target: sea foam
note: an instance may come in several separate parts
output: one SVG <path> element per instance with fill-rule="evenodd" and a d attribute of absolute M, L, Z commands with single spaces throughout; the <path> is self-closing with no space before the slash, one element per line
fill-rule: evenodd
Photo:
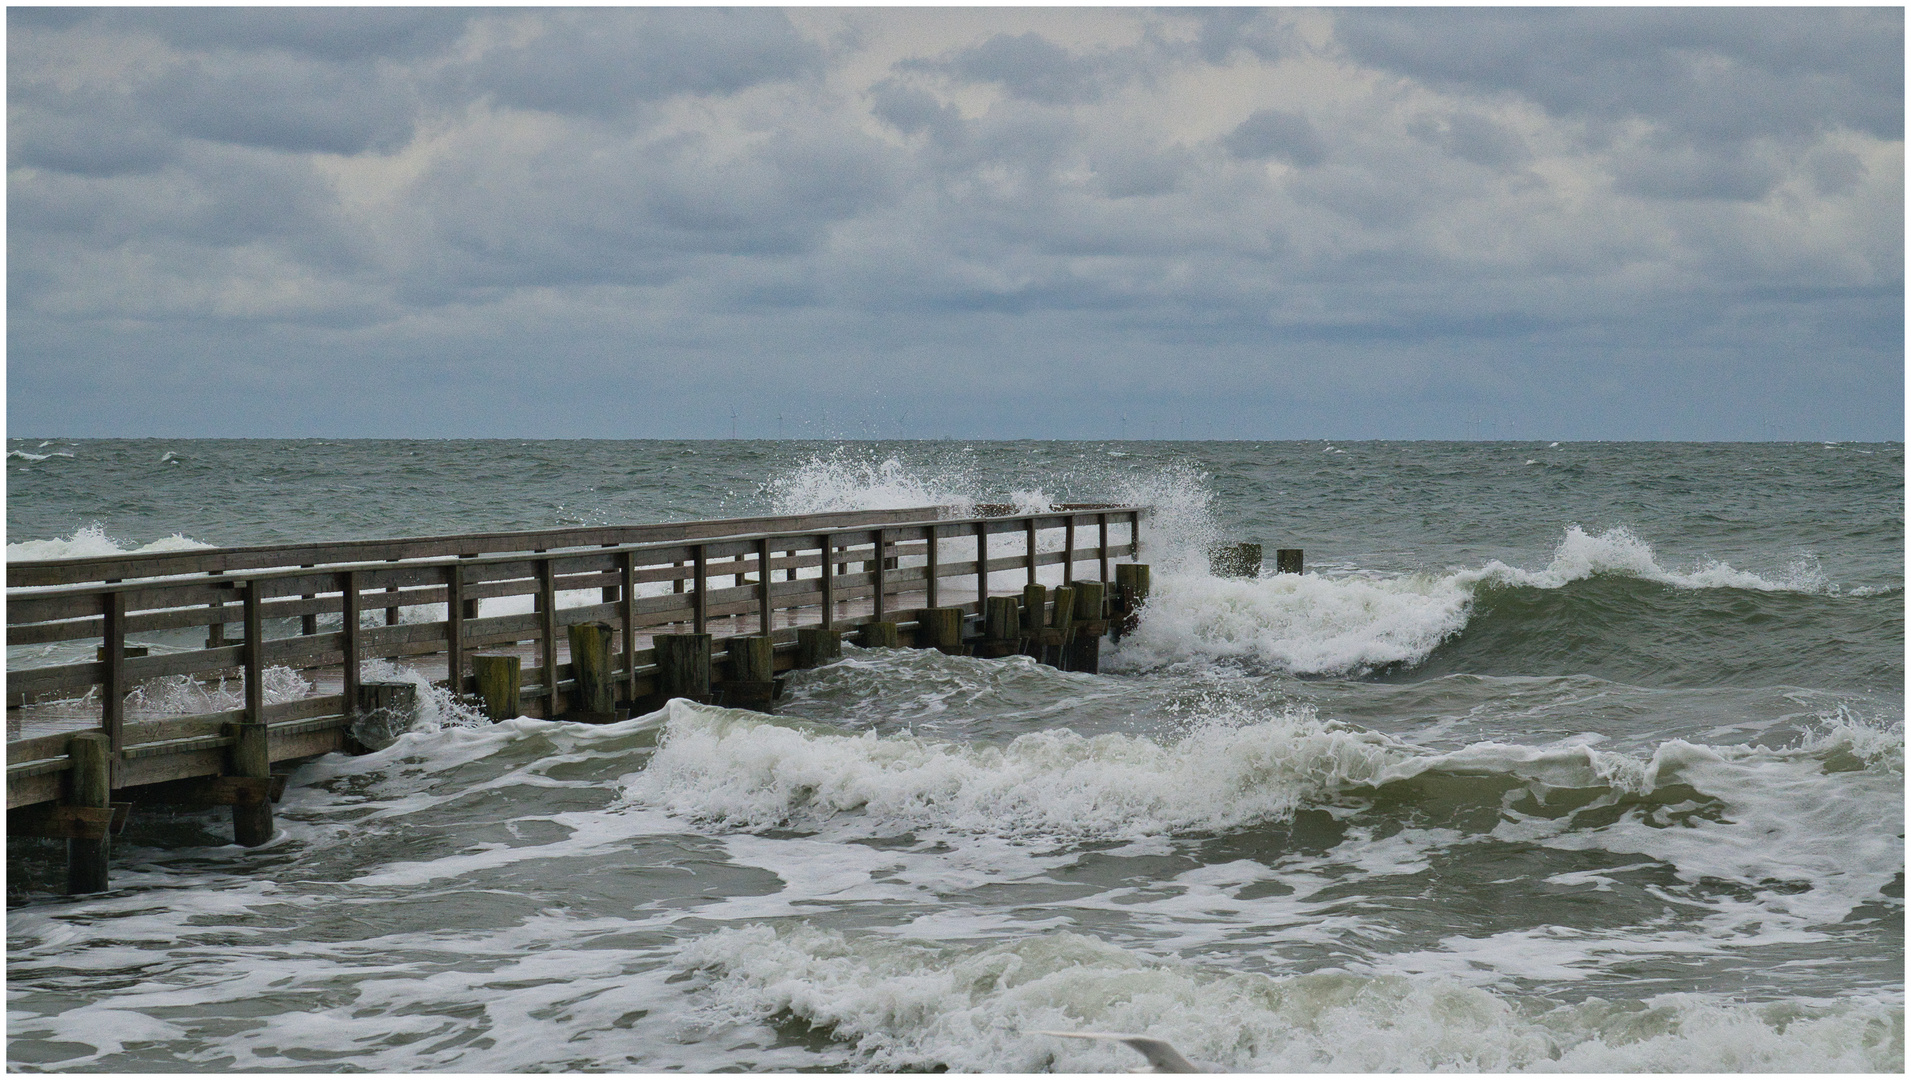
<path fill-rule="evenodd" d="M 71 537 L 48 540 L 31 540 L 7 544 L 5 551 L 7 561 L 24 561 L 96 557 L 123 554 L 199 550 L 214 546 L 185 537 L 179 533 L 142 545 L 137 545 L 108 536 L 102 525 L 96 523 L 79 529 Z"/>
<path fill-rule="evenodd" d="M 879 935 L 857 937 L 797 924 L 778 931 L 762 926 L 720 930 L 687 947 L 681 959 L 702 980 L 711 1013 L 800 1020 L 855 1048 L 857 1069 L 1014 1073 L 1123 1071 L 1139 1062 L 1127 1048 L 1047 1037 L 1040 1030 L 1129 1030 L 1167 1039 L 1190 1057 L 1232 1070 L 1269 1073 L 1300 1071 L 1896 1071 L 1903 1062 L 1902 1004 L 1866 998 L 1760 1005 L 1682 994 L 1617 1005 L 1596 998 L 1546 1009 L 1521 1008 L 1493 991 L 1438 977 L 1373 976 L 1339 970 L 1283 977 L 1229 971 L 1133 952 L 1084 934 L 1058 931 L 992 944 L 951 946 Z"/>

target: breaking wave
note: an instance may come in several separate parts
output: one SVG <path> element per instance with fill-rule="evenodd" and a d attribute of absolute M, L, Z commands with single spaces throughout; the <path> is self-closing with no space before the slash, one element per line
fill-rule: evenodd
<path fill-rule="evenodd" d="M 70 537 L 47 540 L 32 540 L 7 544 L 5 551 L 7 561 L 27 561 L 97 557 L 121 554 L 198 550 L 215 546 L 188 538 L 179 533 L 142 545 L 138 545 L 108 536 L 102 525 L 96 523 L 79 529 Z"/>

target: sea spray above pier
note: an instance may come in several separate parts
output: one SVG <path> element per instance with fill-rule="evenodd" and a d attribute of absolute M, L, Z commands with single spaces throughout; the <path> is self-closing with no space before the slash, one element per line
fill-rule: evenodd
<path fill-rule="evenodd" d="M 999 1071 L 1128 1069 L 1131 1052 L 1033 1035 L 1038 1029 L 1146 1029 L 1194 1056 L 1242 1069 L 1899 1070 L 1903 1064 L 1903 462 L 1899 445 L 1331 444 L 991 444 L 71 442 L 72 458 L 9 459 L 9 540 L 137 549 L 173 537 L 220 544 L 692 517 L 914 500 L 1149 502 L 1153 609 L 1093 675 L 929 652 L 848 649 L 840 664 L 794 674 L 776 719 L 686 704 L 613 726 L 431 719 L 378 753 L 309 764 L 279 809 L 280 840 L 254 852 L 231 847 L 220 817 L 185 814 L 119 851 L 111 894 L 70 902 L 36 889 L 33 851 L 10 853 L 9 1062 L 16 1068 L 145 1070 L 351 1067 L 375 1070 L 938 1068 Z M 1207 545 L 1235 538 L 1308 549 L 1307 575 L 1215 580 L 1202 571 Z"/>

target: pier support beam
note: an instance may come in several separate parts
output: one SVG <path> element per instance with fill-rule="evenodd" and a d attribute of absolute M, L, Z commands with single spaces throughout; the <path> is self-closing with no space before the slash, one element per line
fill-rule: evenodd
<path fill-rule="evenodd" d="M 84 733 L 69 738 L 65 746 L 71 762 L 67 805 L 96 810 L 109 810 L 110 804 L 109 738 L 103 733 Z M 67 894 L 81 894 L 105 891 L 108 887 L 108 866 L 110 855 L 110 839 L 107 834 L 96 838 L 70 838 L 67 842 Z"/>
<path fill-rule="evenodd" d="M 235 740 L 229 750 L 229 776 L 266 780 L 270 779 L 267 725 L 261 723 L 237 723 L 225 725 L 225 734 Z M 235 842 L 241 846 L 254 847 L 267 843 L 272 837 L 274 829 L 270 800 L 250 805 L 235 804 L 232 809 Z"/>
<path fill-rule="evenodd" d="M 919 610 L 917 614 L 918 626 L 915 643 L 918 648 L 933 648 L 950 655 L 969 655 L 970 649 L 962 643 L 962 629 L 965 612 L 960 607 L 932 607 Z"/>
<path fill-rule="evenodd" d="M 767 713 L 772 711 L 775 694 L 774 669 L 774 638 L 765 634 L 734 637 L 727 640 L 728 664 L 728 679 L 721 685 L 720 703 L 727 707 L 744 708 Z"/>
<path fill-rule="evenodd" d="M 579 722 L 608 723 L 615 721 L 615 675 L 612 662 L 611 644 L 614 634 L 612 627 L 602 622 L 571 624 L 567 629 L 574 686 L 565 719 Z"/>
<path fill-rule="evenodd" d="M 988 597 L 984 604 L 983 639 L 976 649 L 976 655 L 986 657 L 1000 657 L 1018 653 L 1020 646 L 1020 611 L 1018 601 L 1013 596 Z"/>
<path fill-rule="evenodd" d="M 522 658 L 515 655 L 473 655 L 470 660 L 485 717 L 494 721 L 513 719 L 522 714 L 520 697 Z"/>
<path fill-rule="evenodd" d="M 1236 544 L 1219 545 L 1208 552 L 1210 572 L 1215 577 L 1253 578 L 1258 576 L 1263 558 L 1263 547 L 1259 543 L 1241 542 Z"/>
<path fill-rule="evenodd" d="M 1284 574 L 1288 573 L 1297 574 L 1302 574 L 1303 549 L 1277 549 L 1276 556 L 1276 572 Z"/>
<path fill-rule="evenodd" d="M 1150 568 L 1148 564 L 1130 563 L 1116 565 L 1116 604 L 1118 612 L 1114 624 L 1115 637 L 1117 642 L 1121 636 L 1133 632 L 1138 625 L 1139 613 L 1150 592 Z"/>
<path fill-rule="evenodd" d="M 805 669 L 816 667 L 841 657 L 841 631 L 819 628 L 798 628 L 797 633 L 796 667 Z"/>
<path fill-rule="evenodd" d="M 1108 627 L 1105 615 L 1105 586 L 1101 582 L 1078 581 L 1074 587 L 1076 591 L 1073 636 L 1067 647 L 1064 667 L 1068 670 L 1098 674 L 1100 642 Z"/>
<path fill-rule="evenodd" d="M 893 648 L 899 647 L 900 641 L 898 625 L 892 621 L 875 621 L 862 624 L 860 631 L 859 644 L 866 649 L 878 647 Z"/>
<path fill-rule="evenodd" d="M 711 674 L 712 636 L 706 633 L 656 635 L 653 640 L 657 670 L 657 692 L 665 699 L 681 697 L 704 703 L 711 701 Z"/>
<path fill-rule="evenodd" d="M 1039 659 L 1041 652 L 1040 638 L 1042 630 L 1046 629 L 1047 586 L 1037 583 L 1029 583 L 1023 588 L 1020 634 L 1023 652 Z"/>
<path fill-rule="evenodd" d="M 351 736 L 365 750 L 374 752 L 385 748 L 410 729 L 417 714 L 417 688 L 413 683 L 401 681 L 362 682 L 357 689 Z"/>

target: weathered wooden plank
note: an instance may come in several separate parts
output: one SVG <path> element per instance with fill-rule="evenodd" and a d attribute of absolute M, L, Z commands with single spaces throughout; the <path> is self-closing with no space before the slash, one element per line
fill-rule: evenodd
<path fill-rule="evenodd" d="M 305 544 L 244 546 L 187 552 L 129 554 L 82 559 L 19 561 L 8 565 L 9 584 L 17 586 L 42 586 L 111 579 L 238 571 L 278 566 L 426 558 L 616 544 L 659 542 L 777 530 L 795 533 L 864 523 L 933 519 L 938 508 L 922 507 L 903 510 L 839 512 L 792 516 L 766 516 L 648 525 L 609 526 Z"/>

